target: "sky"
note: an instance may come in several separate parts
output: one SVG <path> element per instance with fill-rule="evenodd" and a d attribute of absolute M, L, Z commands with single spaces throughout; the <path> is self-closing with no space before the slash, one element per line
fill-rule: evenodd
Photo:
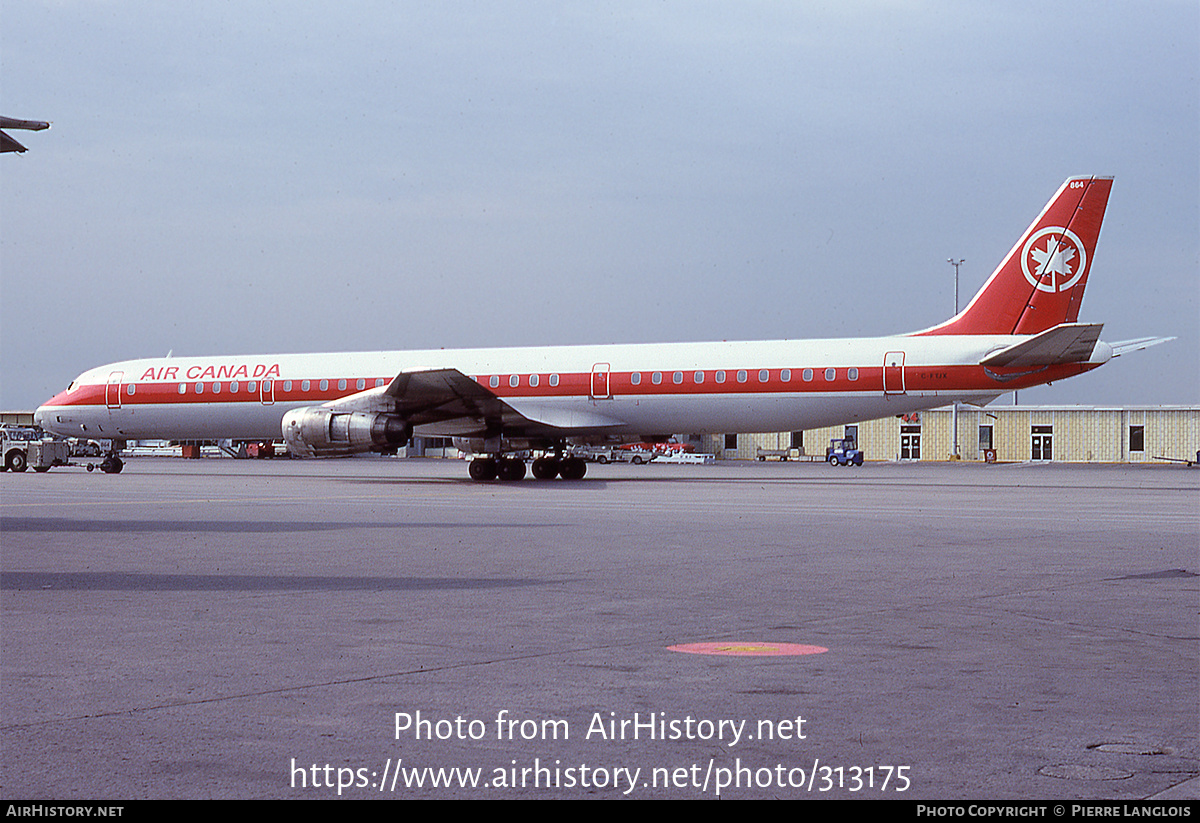
<path fill-rule="evenodd" d="M 960 301 L 964 306 L 1066 177 L 1092 173 L 1116 178 L 1079 320 L 1105 323 L 1106 342 L 1160 334 L 1179 338 L 1067 381 L 1021 393 L 1021 404 L 1198 404 L 1200 398 L 1200 5 L 1192 0 L 1129 2 L 639 2 L 570 4 L 533 2 L 143 3 L 130 0 L 0 0 L 0 113 L 54 124 L 48 132 L 12 132 L 30 151 L 0 156 L 0 408 L 32 410 L 88 367 L 149 356 L 869 336 L 925 329 L 954 313 L 952 257 L 961 260 Z"/>

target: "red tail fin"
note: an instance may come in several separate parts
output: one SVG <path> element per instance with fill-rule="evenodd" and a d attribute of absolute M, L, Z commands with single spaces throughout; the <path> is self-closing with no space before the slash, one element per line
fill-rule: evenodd
<path fill-rule="evenodd" d="M 964 310 L 944 323 L 915 334 L 1037 334 L 1062 323 L 1076 322 L 1112 183 L 1112 178 L 1092 177 L 1074 177 L 1065 182 Z"/>

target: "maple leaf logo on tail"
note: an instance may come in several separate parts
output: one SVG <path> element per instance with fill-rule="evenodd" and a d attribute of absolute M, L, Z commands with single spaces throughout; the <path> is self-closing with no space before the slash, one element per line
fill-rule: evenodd
<path fill-rule="evenodd" d="M 1080 280 L 1086 269 L 1086 255 L 1083 244 L 1079 237 L 1067 229 L 1060 227 L 1046 227 L 1032 235 L 1023 247 L 1022 270 L 1027 281 L 1039 290 L 1054 293 L 1068 290 Z"/>

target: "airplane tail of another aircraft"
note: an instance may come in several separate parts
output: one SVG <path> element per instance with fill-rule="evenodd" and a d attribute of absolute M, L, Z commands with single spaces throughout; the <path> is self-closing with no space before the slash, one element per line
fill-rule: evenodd
<path fill-rule="evenodd" d="M 972 334 L 1033 335 L 1065 323 L 1074 323 L 1077 319 L 1112 184 L 1112 178 L 1083 176 L 1068 178 L 1006 256 L 981 289 L 964 309 L 948 321 L 915 334 L 919 335 Z"/>

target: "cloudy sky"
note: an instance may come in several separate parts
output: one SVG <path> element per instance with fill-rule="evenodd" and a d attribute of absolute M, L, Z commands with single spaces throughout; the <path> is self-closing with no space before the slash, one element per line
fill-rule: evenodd
<path fill-rule="evenodd" d="M 585 343 L 856 336 L 904 332 L 932 325 L 953 313 L 953 272 L 946 258 L 961 258 L 964 305 L 1067 175 L 1100 174 L 1116 178 L 1080 320 L 1106 323 L 1104 340 L 1176 334 L 1172 343 L 1114 361 L 1095 373 L 1021 394 L 1022 403 L 1198 403 L 1200 395 L 1200 7 L 1192 0 L 1129 2 L 738 2 L 140 3 L 129 0 L 0 0 L 0 112 L 54 123 L 51 131 L 14 133 L 31 151 L 0 156 L 0 407 L 32 409 L 87 367 L 140 356 Z"/>

